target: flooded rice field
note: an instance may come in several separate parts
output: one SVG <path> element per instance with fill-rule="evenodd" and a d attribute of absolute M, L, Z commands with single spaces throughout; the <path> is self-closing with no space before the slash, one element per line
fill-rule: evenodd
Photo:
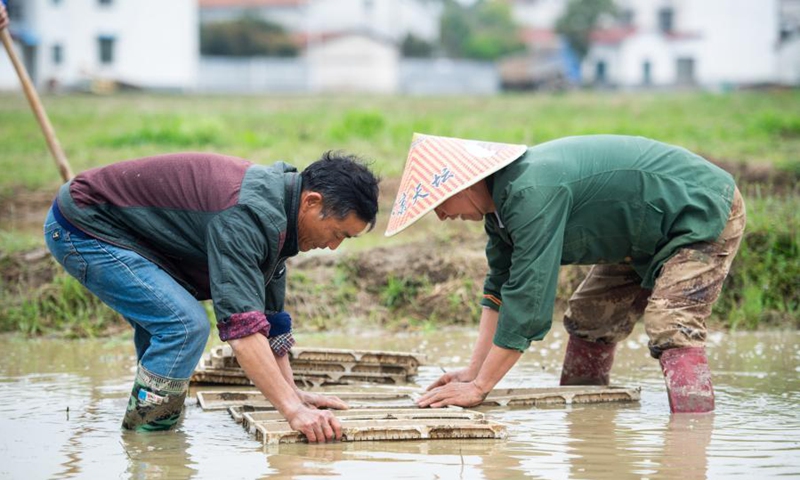
<path fill-rule="evenodd" d="M 188 399 L 184 421 L 175 432 L 143 434 L 122 432 L 120 424 L 133 376 L 135 362 L 132 342 L 126 338 L 74 341 L 0 337 L 0 478 L 180 478 L 215 479 L 219 478 L 476 479 L 544 478 L 548 479 L 743 478 L 800 477 L 800 340 L 799 332 L 715 333 L 710 340 L 709 353 L 717 397 L 715 414 L 670 416 L 659 364 L 648 356 L 645 337 L 639 329 L 619 348 L 611 383 L 642 388 L 641 403 L 579 405 L 535 409 L 483 408 L 488 417 L 508 425 L 507 440 L 368 442 L 319 445 L 298 444 L 262 447 L 223 411 L 205 412 Z M 300 346 L 416 351 L 427 354 L 429 366 L 422 368 L 417 383 L 425 386 L 446 370 L 467 363 L 476 332 L 464 329 L 400 335 L 299 335 Z M 540 387 L 557 385 L 567 336 L 557 324 L 545 342 L 536 343 L 498 387 Z"/>

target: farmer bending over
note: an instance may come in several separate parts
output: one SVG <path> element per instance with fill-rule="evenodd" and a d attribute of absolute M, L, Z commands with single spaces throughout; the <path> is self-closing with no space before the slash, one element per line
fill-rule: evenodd
<path fill-rule="evenodd" d="M 240 158 L 208 153 L 179 153 L 136 159 L 86 171 L 61 187 L 44 224 L 45 241 L 58 262 L 74 277 L 133 326 L 138 369 L 122 427 L 133 430 L 167 430 L 176 424 L 182 411 L 190 377 L 203 352 L 209 333 L 209 321 L 199 300 L 212 299 L 221 340 L 229 342 L 240 364 L 253 383 L 290 423 L 313 443 L 341 437 L 341 426 L 331 412 L 316 407 L 347 408 L 341 400 L 301 391 L 295 387 L 287 353 L 294 343 L 289 314 L 283 311 L 286 279 L 285 259 L 312 249 L 337 248 L 345 238 L 353 238 L 373 227 L 377 213 L 378 180 L 357 158 L 328 152 L 299 174 L 295 168 L 280 162 L 270 166 L 255 165 Z"/>
<path fill-rule="evenodd" d="M 630 334 L 637 320 L 643 316 L 651 355 L 660 360 L 672 412 L 706 412 L 714 409 L 714 395 L 704 347 L 707 321 L 740 243 L 745 224 L 745 206 L 731 176 L 702 158 L 682 148 L 639 137 L 602 135 L 566 138 L 531 147 L 415 135 L 386 234 L 393 236 L 433 209 L 440 219 L 484 220 L 488 240 L 486 248 L 489 270 L 485 279 L 479 335 L 468 368 L 442 375 L 418 402 L 419 406 L 474 405 L 480 403 L 534 341 L 543 339 L 550 328 L 560 264 L 589 264 L 594 265 L 571 298 L 564 320 L 569 339 L 561 376 L 561 385 L 608 385 L 616 345 Z"/>

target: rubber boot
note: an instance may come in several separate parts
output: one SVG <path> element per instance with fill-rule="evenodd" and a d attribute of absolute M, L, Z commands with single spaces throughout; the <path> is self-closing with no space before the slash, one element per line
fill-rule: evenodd
<path fill-rule="evenodd" d="M 140 364 L 137 370 L 136 377 L 122 425 L 124 429 L 139 431 L 160 431 L 172 429 L 179 421 L 184 408 L 184 402 L 188 391 L 189 379 L 170 379 L 156 375 L 148 371 Z"/>
<path fill-rule="evenodd" d="M 659 359 L 665 379 L 671 413 L 697 413 L 714 411 L 714 394 L 711 380 L 711 376 L 704 348 L 700 347 L 689 347 L 685 348 L 676 348 L 665 350 Z"/>
<path fill-rule="evenodd" d="M 604 344 L 587 341 L 574 336 L 570 335 L 562 370 L 560 385 L 564 386 L 571 385 L 609 385 L 610 373 L 614 359 L 615 344 Z"/>

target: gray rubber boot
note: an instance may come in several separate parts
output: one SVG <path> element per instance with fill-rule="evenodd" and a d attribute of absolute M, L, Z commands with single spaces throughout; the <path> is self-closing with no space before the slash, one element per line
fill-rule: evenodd
<path fill-rule="evenodd" d="M 159 376 L 148 371 L 140 364 L 138 368 L 134 384 L 122 425 L 124 429 L 138 431 L 160 431 L 172 429 L 179 421 L 184 408 L 184 402 L 188 391 L 189 379 L 172 379 Z"/>

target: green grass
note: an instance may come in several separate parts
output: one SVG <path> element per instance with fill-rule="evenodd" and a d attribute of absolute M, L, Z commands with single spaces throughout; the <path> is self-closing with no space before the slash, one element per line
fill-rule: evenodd
<path fill-rule="evenodd" d="M 20 288 L 14 285 L 0 285 L 0 299 L 2 303 L 0 319 L 0 331 L 18 331 L 29 335 L 54 334 L 69 338 L 93 337 L 105 333 L 120 322 L 120 317 L 89 292 L 74 278 L 64 273 L 60 273 L 54 277 L 51 283 L 36 286 L 33 290 Z"/>
<path fill-rule="evenodd" d="M 518 143 L 533 144 L 568 135 L 607 133 L 642 135 L 677 144 L 717 159 L 796 166 L 800 142 L 800 92 L 718 94 L 599 94 L 573 93 L 555 96 L 529 95 L 438 98 L 349 96 L 335 97 L 256 97 L 118 95 L 110 97 L 65 96 L 44 98 L 44 103 L 74 171 L 141 156 L 181 150 L 213 151 L 245 157 L 261 164 L 281 159 L 303 168 L 327 149 L 342 149 L 374 159 L 376 170 L 386 177 L 397 177 L 402 170 L 412 131 L 460 137 Z M 0 94 L 0 145 L 4 145 L 0 163 L 0 196 L 16 186 L 31 189 L 53 188 L 60 182 L 42 136 L 22 95 Z"/>
<path fill-rule="evenodd" d="M 797 184 L 800 174 L 800 92 L 597 94 L 582 93 L 555 95 L 505 95 L 497 97 L 462 97 L 430 98 L 357 96 L 320 97 L 120 95 L 106 97 L 84 96 L 44 97 L 44 104 L 75 172 L 132 158 L 175 151 L 211 151 L 244 157 L 265 165 L 280 159 L 303 168 L 328 149 L 344 150 L 373 160 L 373 168 L 392 185 L 402 172 L 411 135 L 416 132 L 513 143 L 534 144 L 569 135 L 604 133 L 641 135 L 677 144 L 727 164 L 776 170 L 783 183 L 778 195 L 772 189 L 743 188 L 748 206 L 748 227 L 744 242 L 714 315 L 732 328 L 755 328 L 761 324 L 798 325 L 800 302 L 797 290 L 800 213 Z M 47 282 L 21 281 L 10 272 L 25 265 L 8 263 L 19 254 L 42 246 L 38 224 L 24 228 L 0 215 L 0 330 L 13 330 L 36 334 L 56 332 L 68 336 L 98 335 L 121 320 L 52 264 Z M 292 277 L 299 300 L 295 307 L 309 328 L 321 330 L 346 322 L 368 289 L 378 310 L 365 310 L 368 321 L 384 322 L 381 316 L 407 316 L 410 323 L 430 328 L 432 319 L 473 318 L 478 308 L 469 298 L 478 287 L 470 277 L 449 285 L 437 299 L 437 309 L 424 318 L 414 305 L 421 298 L 429 298 L 434 285 L 416 278 L 390 277 L 382 284 L 356 285 L 346 264 L 337 266 L 322 281 L 314 270 Z M 19 191 L 38 193 L 47 200 L 61 182 L 40 131 L 22 95 L 2 94 L 0 100 L 0 205 L 11 204 Z M 446 242 L 466 229 L 472 236 L 481 236 L 480 226 L 453 222 L 443 225 L 429 215 L 407 233 L 386 240 L 382 235 L 391 196 L 383 195 L 378 225 L 372 233 L 347 243 L 344 249 L 361 251 L 431 238 Z"/>
<path fill-rule="evenodd" d="M 761 325 L 789 325 L 800 329 L 800 290 L 797 283 L 800 278 L 800 210 L 798 200 L 800 189 L 787 196 L 769 196 L 762 193 L 759 188 L 749 188 L 747 194 L 747 224 L 743 241 L 720 299 L 715 311 L 732 328 L 754 329 Z"/>

